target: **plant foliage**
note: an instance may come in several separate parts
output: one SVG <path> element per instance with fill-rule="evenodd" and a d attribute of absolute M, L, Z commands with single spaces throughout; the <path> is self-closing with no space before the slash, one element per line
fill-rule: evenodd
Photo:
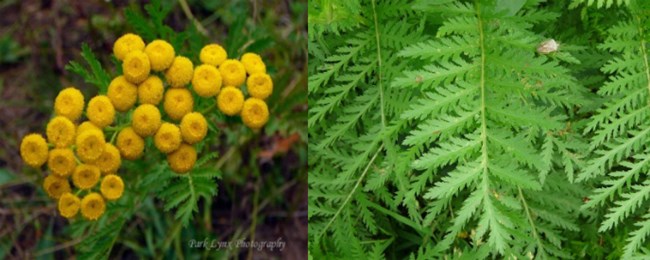
<path fill-rule="evenodd" d="M 347 1 L 323 0 L 310 2 L 309 63 L 309 151 L 310 155 L 309 200 L 309 252 L 311 257 L 357 258 L 370 257 L 426 259 L 437 258 L 575 258 L 634 257 L 646 250 L 650 226 L 648 211 L 650 181 L 645 177 L 650 165 L 649 85 L 650 75 L 647 52 L 650 8 L 642 1 L 475 1 L 441 0 L 436 1 L 368 0 Z M 603 249 L 603 237 L 613 242 Z M 634 215 L 634 223 L 623 224 Z M 600 212 L 600 206 L 606 206 L 607 212 Z"/>

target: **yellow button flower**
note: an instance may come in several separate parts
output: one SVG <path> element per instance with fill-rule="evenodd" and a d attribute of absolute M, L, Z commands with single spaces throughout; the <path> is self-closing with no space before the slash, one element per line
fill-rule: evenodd
<path fill-rule="evenodd" d="M 188 84 L 192 80 L 193 74 L 193 66 L 192 62 L 188 58 L 181 56 L 176 56 L 168 70 L 164 73 L 167 81 L 171 87 L 182 87 Z"/>
<path fill-rule="evenodd" d="M 87 109 L 87 116 L 90 121 L 98 127 L 103 128 L 113 123 L 115 115 L 115 109 L 112 104 L 110 100 L 107 96 L 99 95 L 92 98 L 89 102 Z"/>
<path fill-rule="evenodd" d="M 68 218 L 73 218 L 78 212 L 80 208 L 81 203 L 79 198 L 71 193 L 67 192 L 67 193 L 62 194 L 59 200 L 58 205 L 58 209 L 61 216 Z"/>
<path fill-rule="evenodd" d="M 193 144 L 198 142 L 202 140 L 206 136 L 208 128 L 206 120 L 203 115 L 197 112 L 189 113 L 183 117 L 180 126 L 180 130 L 184 141 L 189 144 Z"/>
<path fill-rule="evenodd" d="M 55 116 L 47 125 L 46 130 L 46 134 L 49 142 L 53 144 L 58 148 L 64 148 L 70 146 L 74 142 L 75 130 L 76 132 L 75 126 L 67 117 L 61 116 Z"/>
<path fill-rule="evenodd" d="M 156 133 L 161 124 L 161 116 L 160 112 L 156 106 L 149 104 L 144 104 L 137 107 L 134 111 L 132 117 L 132 126 L 134 131 L 139 135 L 143 137 L 150 136 Z"/>
<path fill-rule="evenodd" d="M 142 82 L 138 87 L 138 96 L 140 104 L 147 104 L 158 105 L 163 98 L 164 88 L 162 80 L 158 77 L 152 74 L 149 78 Z"/>
<path fill-rule="evenodd" d="M 102 131 L 96 130 L 90 129 L 92 130 L 87 130 L 77 136 L 76 141 L 76 152 L 80 159 L 85 162 L 90 163 L 94 161 L 100 157 L 103 153 L 106 145 L 105 138 Z"/>
<path fill-rule="evenodd" d="M 119 150 L 113 145 L 109 143 L 106 143 L 105 148 L 103 152 L 96 161 L 93 162 L 93 165 L 97 166 L 101 171 L 101 172 L 105 174 L 114 173 L 118 170 L 121 164 L 121 159 Z"/>
<path fill-rule="evenodd" d="M 194 75 L 192 81 L 192 85 L 194 90 L 199 96 L 204 97 L 210 97 L 214 96 L 219 93 L 222 84 L 222 80 L 221 75 L 219 71 L 215 66 L 204 64 L 197 67 L 194 71 Z"/>
<path fill-rule="evenodd" d="M 77 127 L 77 131 L 76 132 L 77 136 L 87 130 L 97 130 L 101 131 L 101 128 L 100 128 L 89 121 L 84 121 Z"/>
<path fill-rule="evenodd" d="M 266 67 L 262 59 L 258 54 L 252 53 L 246 53 L 241 57 L 241 61 L 245 68 L 248 74 L 253 75 L 251 74 L 262 73 L 266 73 Z"/>
<path fill-rule="evenodd" d="M 62 194 L 69 193 L 71 190 L 70 185 L 67 178 L 57 176 L 53 174 L 49 174 L 44 180 L 43 187 L 46 192 L 51 198 L 58 199 L 60 198 Z"/>
<path fill-rule="evenodd" d="M 125 79 L 135 84 L 138 84 L 147 79 L 150 73 L 150 64 L 148 56 L 142 51 L 137 50 L 131 52 L 126 56 L 122 65 L 122 68 Z"/>
<path fill-rule="evenodd" d="M 227 58 L 227 54 L 224 48 L 217 44 L 210 44 L 205 46 L 204 46 L 200 52 L 200 59 L 202 63 L 217 66 L 224 62 Z"/>
<path fill-rule="evenodd" d="M 273 83 L 269 75 L 262 73 L 257 73 L 249 76 L 247 80 L 247 89 L 249 94 L 253 97 L 261 99 L 265 99 L 270 96 L 273 90 Z"/>
<path fill-rule="evenodd" d="M 60 116 L 64 116 L 72 121 L 76 121 L 81 115 L 83 111 L 85 103 L 83 95 L 79 90 L 73 87 L 69 87 L 59 92 L 55 100 L 54 106 L 55 114 Z"/>
<path fill-rule="evenodd" d="M 121 61 L 132 51 L 138 50 L 142 51 L 145 46 L 144 42 L 140 36 L 131 33 L 127 33 L 116 40 L 113 47 L 113 51 L 117 59 Z"/>
<path fill-rule="evenodd" d="M 114 78 L 109 85 L 107 95 L 114 107 L 117 111 L 124 112 L 132 108 L 137 100 L 138 89 L 135 85 L 126 80 L 125 76 L 119 76 Z"/>
<path fill-rule="evenodd" d="M 117 141 L 116 143 L 117 147 L 120 152 L 122 157 L 128 160 L 134 160 L 141 156 L 143 152 L 144 148 L 144 140 L 134 131 L 132 127 L 128 127 L 121 130 L 117 137 Z"/>
<path fill-rule="evenodd" d="M 82 199 L 81 204 L 81 212 L 84 217 L 89 220 L 97 220 L 104 213 L 105 209 L 105 202 L 101 195 L 94 192 L 87 195 Z"/>
<path fill-rule="evenodd" d="M 220 93 L 217 98 L 217 104 L 220 110 L 225 114 L 231 116 L 238 114 L 241 110 L 243 106 L 244 102 L 244 98 L 243 94 L 240 89 L 230 86 L 226 86 Z"/>
<path fill-rule="evenodd" d="M 267 105 L 263 100 L 255 98 L 248 98 L 244 103 L 243 108 L 241 114 L 242 120 L 247 127 L 254 129 L 260 128 L 266 124 L 269 118 L 269 113 Z"/>
<path fill-rule="evenodd" d="M 112 175 L 107 175 L 103 178 L 100 189 L 103 196 L 108 200 L 115 200 L 119 199 L 122 195 L 124 190 L 124 185 L 123 181 L 119 176 L 111 174 Z"/>
<path fill-rule="evenodd" d="M 177 150 L 167 155 L 167 160 L 170 167 L 174 172 L 179 173 L 185 173 L 191 170 L 196 162 L 197 154 L 195 148 L 187 144 L 183 143 Z"/>
<path fill-rule="evenodd" d="M 178 126 L 170 123 L 164 122 L 158 130 L 154 137 L 154 144 L 158 150 L 164 153 L 169 153 L 175 151 L 180 145 L 182 140 L 181 137 L 181 132 Z"/>
<path fill-rule="evenodd" d="M 223 81 L 223 85 L 230 86 L 238 86 L 242 85 L 245 81 L 246 77 L 246 70 L 243 64 L 237 60 L 230 59 L 225 61 L 219 66 L 219 70 L 221 74 Z"/>
<path fill-rule="evenodd" d="M 52 149 L 49 154 L 48 163 L 48 167 L 52 173 L 60 177 L 66 177 L 70 175 L 76 167 L 76 163 L 75 159 L 74 154 L 71 149 Z"/>
<path fill-rule="evenodd" d="M 22 139 L 20 147 L 20 153 L 23 160 L 29 166 L 37 168 L 42 166 L 48 159 L 48 155 L 49 151 L 47 144 L 44 138 L 39 134 L 29 134 Z"/>
<path fill-rule="evenodd" d="M 193 107 L 194 103 L 191 93 L 188 89 L 170 89 L 165 93 L 165 97 L 163 105 L 164 110 L 169 117 L 174 120 L 179 120 L 186 114 L 193 111 Z"/>
<path fill-rule="evenodd" d="M 175 55 L 175 51 L 172 45 L 167 42 L 163 40 L 154 40 L 145 47 L 145 52 L 149 58 L 152 70 L 157 71 L 162 71 L 166 69 L 170 66 L 174 59 Z"/>
<path fill-rule="evenodd" d="M 72 176 L 73 183 L 77 188 L 82 189 L 90 189 L 94 187 L 99 181 L 100 175 L 100 170 L 97 166 L 86 164 L 81 164 L 76 167 L 74 172 Z"/>

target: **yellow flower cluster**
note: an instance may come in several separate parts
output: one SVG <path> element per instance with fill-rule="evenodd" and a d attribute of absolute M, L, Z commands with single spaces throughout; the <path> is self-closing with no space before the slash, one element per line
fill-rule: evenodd
<path fill-rule="evenodd" d="M 33 133 L 25 136 L 20 146 L 20 153 L 24 162 L 31 167 L 40 168 L 46 163 L 50 173 L 43 181 L 43 188 L 51 198 L 58 200 L 58 212 L 65 218 L 74 218 L 80 212 L 82 217 L 89 220 L 98 220 L 106 210 L 106 202 L 121 199 L 126 185 L 118 173 L 123 160 L 136 160 L 145 154 L 146 138 L 152 138 L 155 148 L 166 156 L 170 169 L 180 174 L 188 173 L 193 169 L 197 159 L 197 152 L 194 145 L 204 140 L 208 132 L 208 121 L 202 113 L 195 111 L 195 97 L 209 98 L 222 113 L 229 116 L 239 115 L 246 126 L 255 130 L 263 127 L 269 119 L 269 112 L 265 100 L 273 93 L 273 83 L 260 56 L 253 53 L 246 53 L 239 59 L 229 59 L 225 49 L 217 44 L 210 44 L 203 47 L 198 57 L 201 64 L 195 67 L 189 58 L 177 55 L 173 46 L 165 40 L 158 39 L 146 44 L 140 36 L 128 33 L 122 36 L 114 43 L 113 53 L 121 63 L 123 74 L 113 78 L 105 92 L 93 97 L 86 104 L 82 92 L 71 86 L 60 91 L 54 102 L 54 116 L 46 125 L 45 136 Z"/>

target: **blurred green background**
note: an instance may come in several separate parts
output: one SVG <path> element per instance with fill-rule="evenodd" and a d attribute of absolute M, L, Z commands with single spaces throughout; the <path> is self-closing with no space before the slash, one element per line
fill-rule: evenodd
<path fill-rule="evenodd" d="M 161 201 L 150 196 L 142 202 L 133 217 L 127 220 L 110 253 L 110 258 L 180 258 L 199 259 L 210 258 L 301 259 L 307 256 L 307 153 L 306 149 L 307 107 L 306 83 L 307 77 L 307 1 L 276 1 L 162 0 L 162 6 L 170 11 L 162 21 L 176 32 L 189 31 L 187 42 L 193 46 L 193 37 L 222 44 L 232 56 L 250 50 L 261 54 L 274 81 L 274 94 L 268 101 L 272 119 L 262 131 L 253 133 L 240 126 L 241 122 L 220 123 L 220 142 L 213 147 L 220 155 L 206 164 L 222 172 L 217 196 L 199 201 L 198 210 L 188 227 L 180 228 L 172 213 L 164 211 Z M 144 6 L 149 1 L 0 0 L 0 258 L 68 258 L 77 255 L 75 248 L 85 237 L 75 237 L 67 220 L 58 215 L 55 202 L 44 193 L 40 185 L 46 173 L 23 165 L 18 149 L 22 137 L 31 132 L 43 133 L 47 122 L 51 116 L 54 98 L 62 88 L 72 85 L 82 90 L 87 100 L 98 90 L 64 68 L 69 61 L 81 61 L 81 43 L 87 43 L 111 75 L 115 77 L 117 70 L 111 58 L 113 41 L 126 32 L 134 32 L 133 21 L 140 18 L 149 19 Z M 222 250 L 190 247 L 191 241 L 282 241 L 286 244 L 282 250 L 256 249 L 237 247 Z"/>

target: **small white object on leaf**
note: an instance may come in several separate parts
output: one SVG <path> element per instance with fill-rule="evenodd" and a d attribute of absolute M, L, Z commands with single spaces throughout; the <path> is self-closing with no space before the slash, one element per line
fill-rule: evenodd
<path fill-rule="evenodd" d="M 560 45 L 554 39 L 550 39 L 543 42 L 538 46 L 537 51 L 542 54 L 548 54 L 554 52 L 556 52 L 559 48 Z"/>

